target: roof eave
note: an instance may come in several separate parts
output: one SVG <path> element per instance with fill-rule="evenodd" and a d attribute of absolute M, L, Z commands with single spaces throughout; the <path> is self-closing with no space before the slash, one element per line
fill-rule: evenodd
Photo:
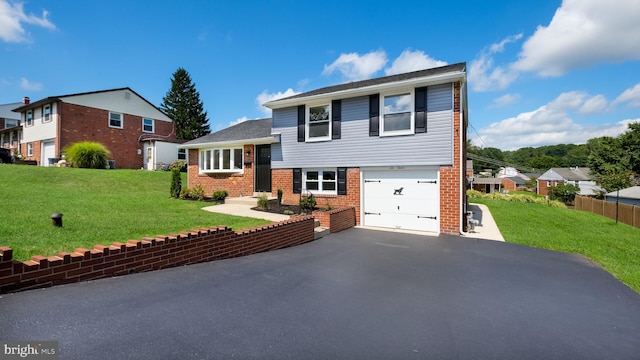
<path fill-rule="evenodd" d="M 288 98 L 270 101 L 262 105 L 273 110 L 293 106 L 302 103 L 329 98 L 347 98 L 361 96 L 396 88 L 400 88 L 418 85 L 435 85 L 448 82 L 455 80 L 465 80 L 465 71 L 457 71 L 436 75 L 432 75 L 381 84 L 377 84 L 369 86 L 326 93 L 302 97 Z"/>
<path fill-rule="evenodd" d="M 275 134 L 272 136 L 260 138 L 248 139 L 225 141 L 218 141 L 202 143 L 190 144 L 183 144 L 178 146 L 179 148 L 186 149 L 198 149 L 205 148 L 242 146 L 247 144 L 260 145 L 278 143 L 278 136 Z"/>

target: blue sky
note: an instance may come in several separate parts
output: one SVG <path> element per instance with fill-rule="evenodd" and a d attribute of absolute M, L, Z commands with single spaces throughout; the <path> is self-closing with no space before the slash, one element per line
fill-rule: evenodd
<path fill-rule="evenodd" d="M 171 75 L 179 66 L 189 71 L 203 102 L 214 131 L 243 120 L 270 116 L 270 112 L 259 104 L 272 99 L 335 84 L 466 61 L 468 65 L 470 136 L 475 145 L 511 150 L 522 147 L 566 143 L 583 143 L 590 138 L 607 135 L 615 136 L 625 131 L 629 122 L 640 120 L 640 0 L 492 1 L 398 1 L 393 3 L 373 1 L 122 1 L 28 1 L 0 0 L 0 104 L 19 102 L 26 95 L 34 101 L 45 97 L 129 86 L 157 106 L 170 88 Z"/>

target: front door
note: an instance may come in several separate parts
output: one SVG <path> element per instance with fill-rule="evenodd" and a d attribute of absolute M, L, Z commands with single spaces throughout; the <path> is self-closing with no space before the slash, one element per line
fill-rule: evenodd
<path fill-rule="evenodd" d="M 147 148 L 147 170 L 155 170 L 154 166 L 153 149 L 151 145 L 150 144 Z"/>
<path fill-rule="evenodd" d="M 270 145 L 257 145 L 256 148 L 255 180 L 255 192 L 271 192 L 271 150 Z"/>

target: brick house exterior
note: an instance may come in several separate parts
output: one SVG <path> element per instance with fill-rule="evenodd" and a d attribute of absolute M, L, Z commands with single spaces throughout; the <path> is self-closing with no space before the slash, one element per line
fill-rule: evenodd
<path fill-rule="evenodd" d="M 268 102 L 264 106 L 272 109 L 273 118 L 248 121 L 186 143 L 180 146 L 189 150 L 189 186 L 204 185 L 207 193 L 220 189 L 228 190 L 230 196 L 251 195 L 255 192 L 265 191 L 275 196 L 278 190 L 282 190 L 284 203 L 297 204 L 301 197 L 314 196 L 318 206 L 354 206 L 357 222 L 361 225 L 453 234 L 463 232 L 466 225 L 466 155 L 465 151 L 467 119 L 466 90 L 466 63 L 459 64 L 331 86 Z"/>
<path fill-rule="evenodd" d="M 549 188 L 554 187 L 561 183 L 570 184 L 580 187 L 579 195 L 590 196 L 596 195 L 596 191 L 602 190 L 596 185 L 596 182 L 591 177 L 589 168 L 569 167 L 571 168 L 552 168 L 547 171 L 537 178 L 537 194 L 547 196 L 549 192 Z"/>
<path fill-rule="evenodd" d="M 22 128 L 20 125 L 19 115 L 11 110 L 22 104 L 20 103 L 12 103 L 10 104 L 6 104 L 0 105 L 0 147 L 12 150 L 13 151 L 19 151 L 20 141 L 22 137 Z"/>
<path fill-rule="evenodd" d="M 174 123 L 169 117 L 145 99 L 129 88 L 108 90 L 49 97 L 33 102 L 28 101 L 13 111 L 18 113 L 22 123 L 23 137 L 19 148 L 24 159 L 37 161 L 40 166 L 49 166 L 64 157 L 64 147 L 79 141 L 94 141 L 103 144 L 111 153 L 111 159 L 117 168 L 139 169 L 143 168 L 154 170 L 159 162 L 154 160 L 157 155 L 157 147 L 161 144 L 174 144 L 170 156 L 165 156 L 167 163 L 178 159 L 177 141 L 175 138 Z"/>

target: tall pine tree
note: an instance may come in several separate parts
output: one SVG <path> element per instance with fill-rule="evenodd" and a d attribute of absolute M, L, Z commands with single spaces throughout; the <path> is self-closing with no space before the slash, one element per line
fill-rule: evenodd
<path fill-rule="evenodd" d="M 171 80 L 171 88 L 163 99 L 163 102 L 160 107 L 167 115 L 175 121 L 176 129 L 176 136 L 178 139 L 191 140 L 209 134 L 210 130 L 207 117 L 207 113 L 204 109 L 199 93 L 196 89 L 189 74 L 184 68 L 180 67 L 175 71 Z"/>

